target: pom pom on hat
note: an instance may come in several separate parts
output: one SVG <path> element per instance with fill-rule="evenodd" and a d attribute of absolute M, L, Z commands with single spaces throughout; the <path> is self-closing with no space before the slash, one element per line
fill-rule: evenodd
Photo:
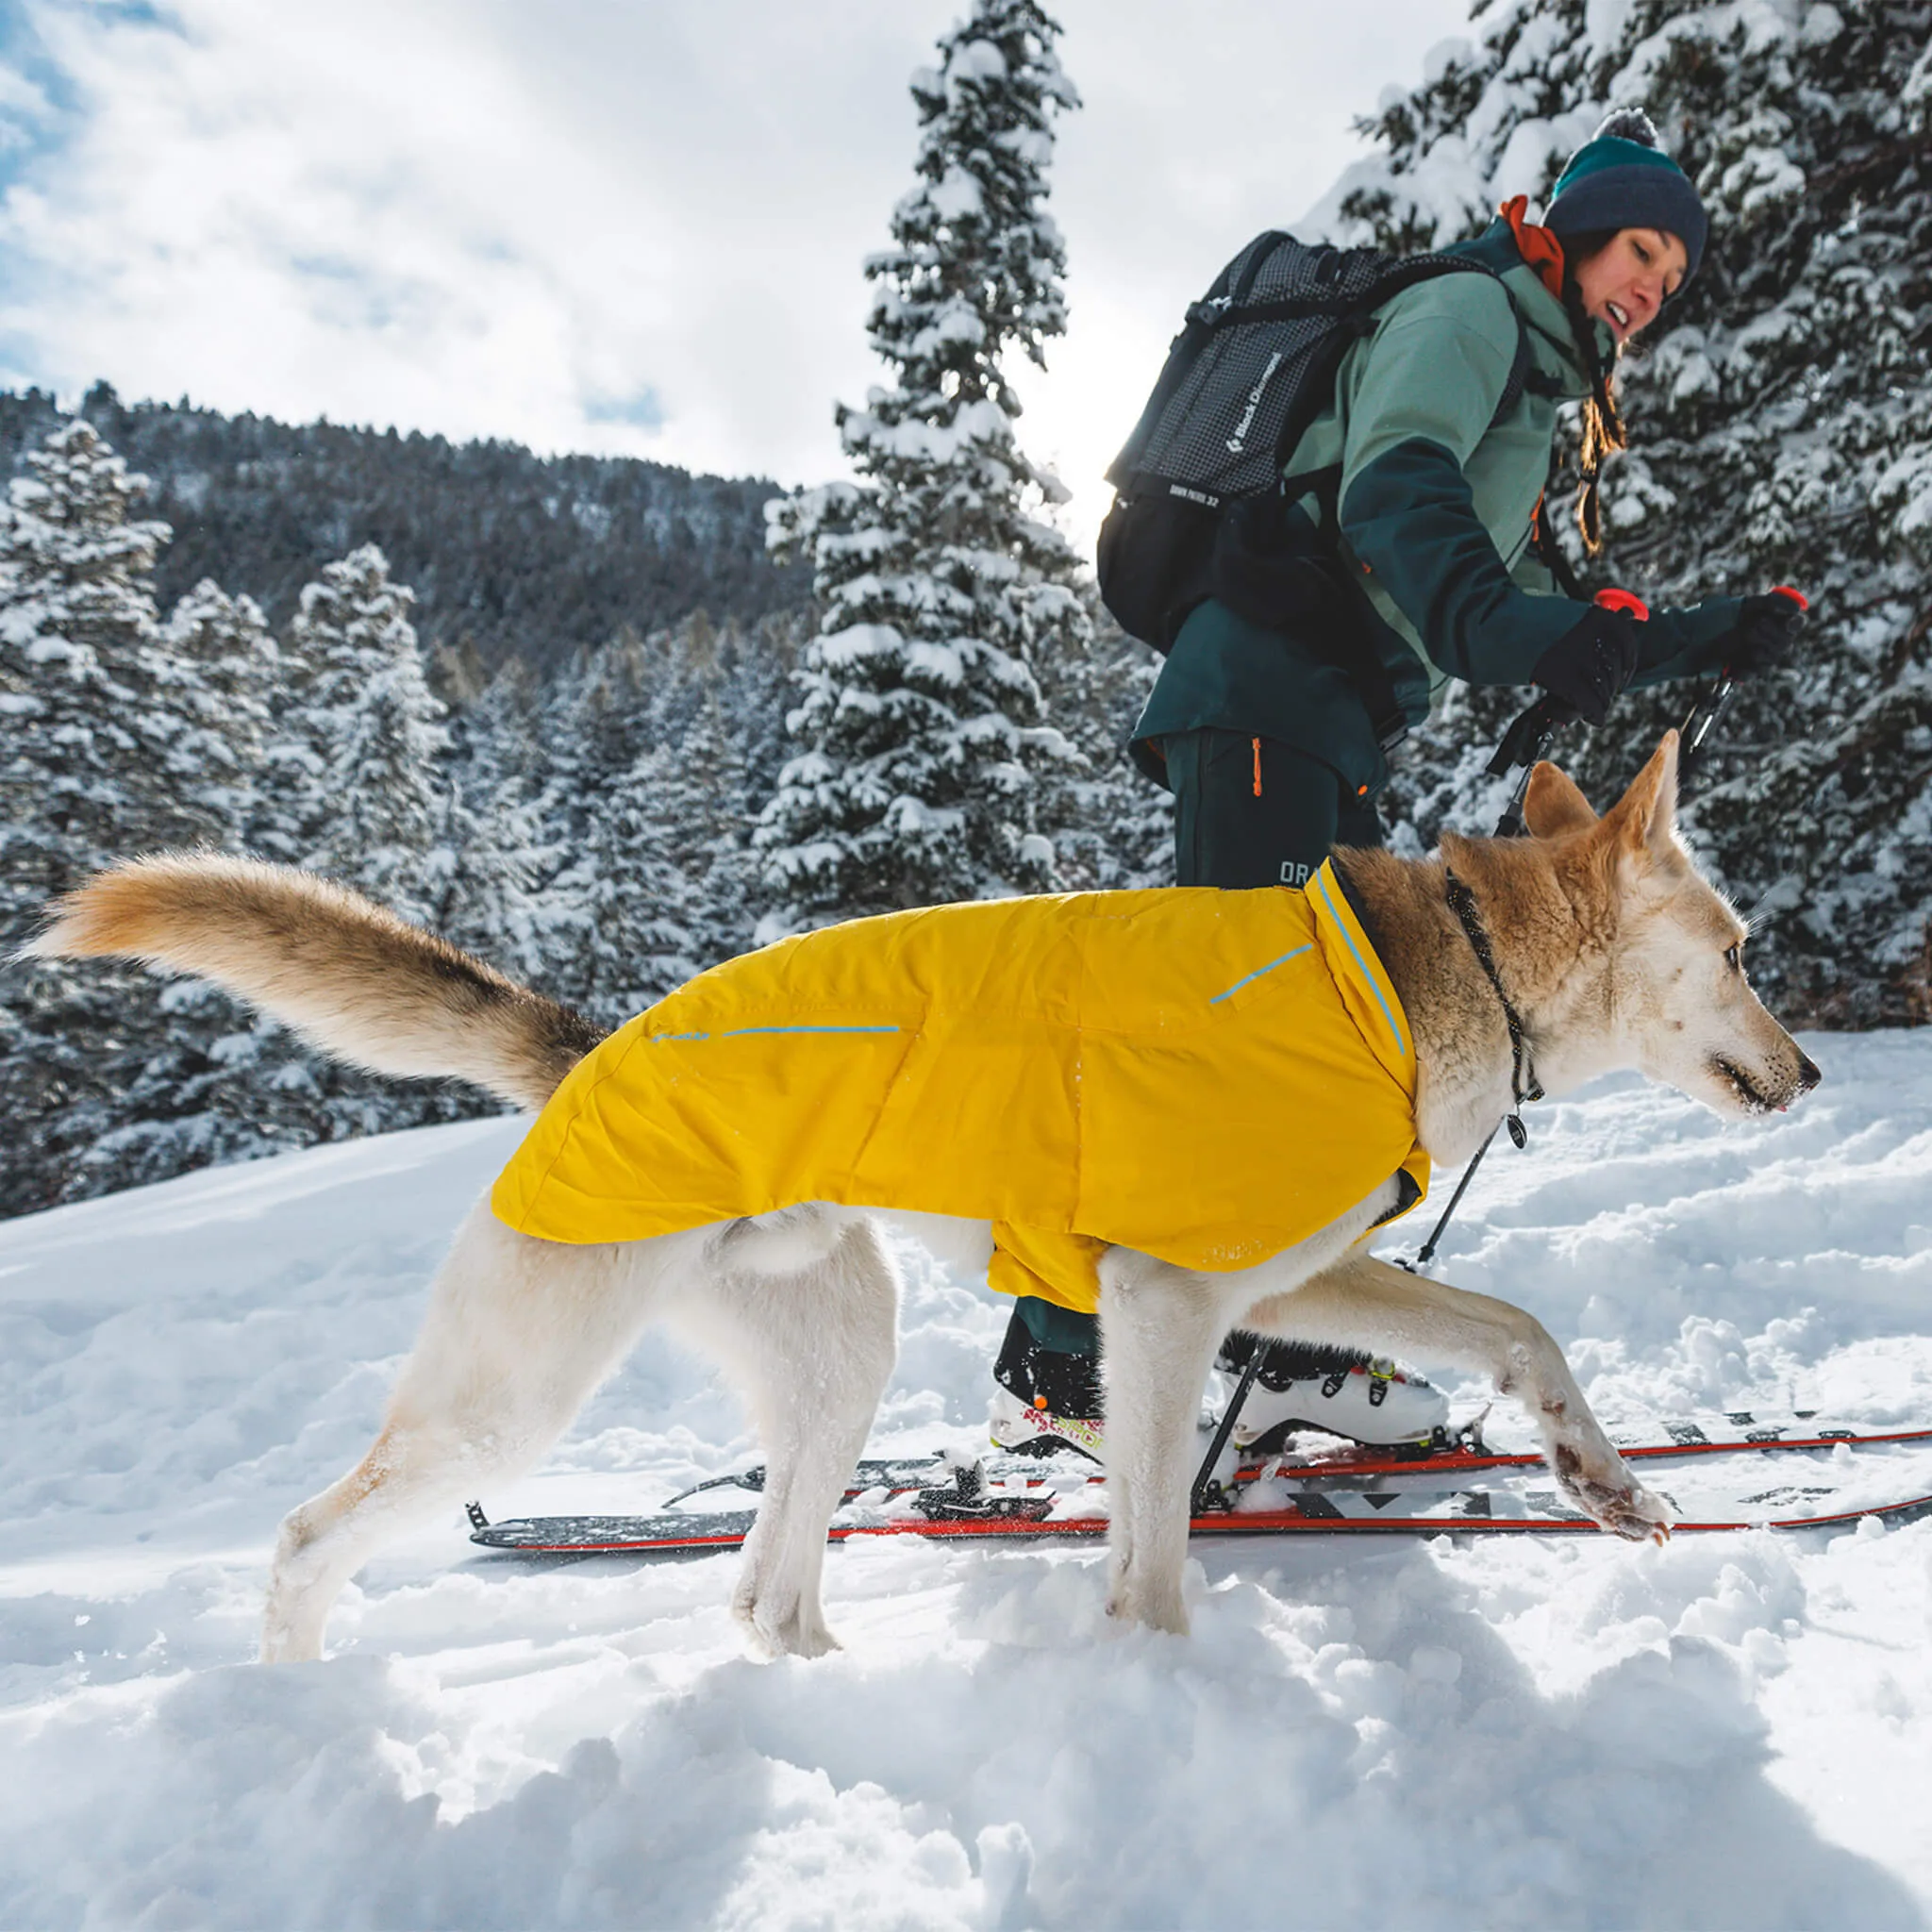
<path fill-rule="evenodd" d="M 1646 112 L 1641 108 L 1627 107 L 1612 110 L 1597 127 L 1591 139 L 1618 138 L 1661 151 L 1662 142 L 1657 130 Z"/>
<path fill-rule="evenodd" d="M 1614 109 L 1601 124 L 1592 139 L 1572 156 L 1555 188 L 1542 225 L 1559 236 L 1629 227 L 1654 227 L 1676 236 L 1687 248 L 1686 281 L 1698 270 L 1707 235 L 1707 217 L 1693 185 L 1663 149 L 1657 129 L 1641 108 L 1629 107 Z"/>

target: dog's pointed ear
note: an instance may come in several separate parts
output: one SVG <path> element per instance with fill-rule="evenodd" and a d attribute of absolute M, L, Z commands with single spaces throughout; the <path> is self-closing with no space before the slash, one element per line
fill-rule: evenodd
<path fill-rule="evenodd" d="M 1539 760 L 1530 773 L 1523 805 L 1524 824 L 1535 838 L 1551 839 L 1594 827 L 1598 818 L 1576 785 L 1553 762 Z"/>
<path fill-rule="evenodd" d="M 1634 856 L 1661 853 L 1674 842 L 1677 787 L 1678 734 L 1674 728 L 1665 732 L 1656 752 L 1618 803 L 1602 820 L 1602 828 L 1621 849 Z"/>

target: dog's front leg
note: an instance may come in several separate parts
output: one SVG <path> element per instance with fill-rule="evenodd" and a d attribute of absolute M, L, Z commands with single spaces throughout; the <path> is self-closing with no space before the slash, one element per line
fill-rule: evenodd
<path fill-rule="evenodd" d="M 1361 1250 L 1353 1251 L 1294 1290 L 1261 1301 L 1239 1319 L 1243 1328 L 1286 1338 L 1415 1357 L 1426 1363 L 1450 1362 L 1487 1374 L 1499 1391 L 1521 1401 L 1539 1428 L 1550 1467 L 1569 1498 L 1602 1526 L 1630 1540 L 1662 1539 L 1668 1533 L 1669 1507 L 1637 1482 L 1595 1418 L 1556 1342 L 1534 1317 L 1506 1302 L 1410 1274 Z"/>
<path fill-rule="evenodd" d="M 1189 1629 L 1181 1588 L 1189 1530 L 1192 1457 L 1202 1387 L 1225 1323 L 1225 1297 L 1206 1277 L 1117 1248 L 1103 1261 L 1101 1305 L 1110 1548 L 1109 1614 L 1182 1635 Z"/>

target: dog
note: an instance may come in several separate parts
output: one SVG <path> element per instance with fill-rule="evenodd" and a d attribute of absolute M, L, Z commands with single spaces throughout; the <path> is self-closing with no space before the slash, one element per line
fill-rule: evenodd
<path fill-rule="evenodd" d="M 769 1473 L 732 1601 L 758 1650 L 810 1657 L 836 1647 L 821 1604 L 826 1527 L 865 1440 L 894 1358 L 897 1284 L 873 1212 L 808 1199 L 641 1240 L 569 1243 L 517 1232 L 483 1201 L 459 1228 L 374 1445 L 354 1470 L 286 1518 L 274 1558 L 260 1648 L 264 1661 L 319 1657 L 330 1603 L 374 1550 L 425 1516 L 535 1467 L 653 1318 L 713 1352 L 746 1398 Z M 1676 734 L 1669 733 L 1619 804 L 1601 819 L 1554 764 L 1537 764 L 1526 786 L 1523 840 L 1444 839 L 1436 858 L 1343 850 L 1331 861 L 1403 1007 L 1414 1041 L 1414 1141 L 1435 1161 L 1463 1161 L 1521 1097 L 1525 1052 L 1548 1093 L 1630 1067 L 1733 1118 L 1783 1109 L 1822 1076 L 1751 991 L 1741 961 L 1747 928 L 1699 872 L 1674 831 Z M 1405 1356 L 1480 1372 L 1527 1409 L 1558 1485 L 1591 1519 L 1625 1539 L 1663 1539 L 1669 1509 L 1637 1483 L 1603 1432 L 1553 1339 L 1523 1309 L 1388 1266 L 1360 1244 L 1412 1192 L 1391 1170 L 1312 1232 L 1257 1263 L 1215 1273 L 1120 1245 L 1100 1252 L 1098 1278 L 1106 1381 L 1110 1613 L 1180 1634 L 1195 1410 L 1217 1342 L 1229 1330 Z M 462 1076 L 523 1107 L 541 1108 L 600 1039 L 590 1024 L 369 902 L 310 874 L 216 854 L 136 859 L 100 874 L 57 903 L 29 953 L 51 958 L 121 956 L 218 982 L 338 1056 L 388 1074 Z M 872 1206 L 918 1212 L 928 1204 L 910 1198 Z M 1474 924 L 1451 908 L 1464 891 Z"/>

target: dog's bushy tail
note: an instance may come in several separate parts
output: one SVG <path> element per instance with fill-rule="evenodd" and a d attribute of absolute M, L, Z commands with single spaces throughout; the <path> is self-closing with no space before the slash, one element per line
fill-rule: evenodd
<path fill-rule="evenodd" d="M 583 1016 L 518 985 L 474 957 L 341 886 L 291 868 L 212 853 L 175 853 L 130 860 L 100 873 L 53 904 L 48 924 L 22 957 L 63 958 L 119 956 L 210 980 L 266 1012 L 329 1054 L 382 1074 L 465 1079 L 524 1108 L 540 1107 L 600 1035 Z"/>

